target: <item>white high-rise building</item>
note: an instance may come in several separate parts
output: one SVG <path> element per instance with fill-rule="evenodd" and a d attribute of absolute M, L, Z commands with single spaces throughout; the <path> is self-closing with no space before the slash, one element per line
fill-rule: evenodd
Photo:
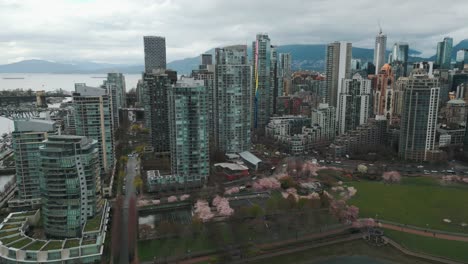
<path fill-rule="evenodd" d="M 374 56 L 375 74 L 377 75 L 382 67 L 385 63 L 385 59 L 386 47 L 387 35 L 383 34 L 381 28 L 379 32 L 379 33 L 376 37 L 375 43 Z"/>
<path fill-rule="evenodd" d="M 352 44 L 347 42 L 342 41 L 340 42 L 334 42 L 327 45 L 326 64 L 326 80 L 327 88 L 326 101 L 332 106 L 337 107 L 338 103 L 338 96 L 342 91 L 342 80 L 346 78 L 350 78 L 351 70 Z"/>
<path fill-rule="evenodd" d="M 311 114 L 312 124 L 313 127 L 316 126 L 320 127 L 320 136 L 321 140 L 334 140 L 336 133 L 336 111 L 334 107 L 326 103 L 322 103 L 318 105 L 318 109 L 313 109 Z"/>

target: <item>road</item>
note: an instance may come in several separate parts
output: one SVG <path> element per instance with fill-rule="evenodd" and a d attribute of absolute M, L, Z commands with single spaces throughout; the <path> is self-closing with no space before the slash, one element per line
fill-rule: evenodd
<path fill-rule="evenodd" d="M 121 238 L 122 236 L 120 247 L 120 264 L 128 264 L 129 255 L 128 246 L 128 215 L 129 201 L 131 197 L 135 195 L 135 189 L 133 183 L 135 177 L 137 173 L 136 169 L 139 169 L 139 163 L 138 158 L 134 157 L 129 157 L 127 164 L 126 170 L 126 174 L 125 183 L 126 188 L 124 193 L 125 195 L 124 203 L 122 213 Z"/>

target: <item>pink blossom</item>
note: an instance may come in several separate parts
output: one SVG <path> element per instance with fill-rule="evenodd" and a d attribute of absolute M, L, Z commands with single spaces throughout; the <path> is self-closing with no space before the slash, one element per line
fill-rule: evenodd
<path fill-rule="evenodd" d="M 216 195 L 212 202 L 213 206 L 218 206 L 218 205 L 221 201 L 223 198 L 221 196 L 217 195 Z"/>
<path fill-rule="evenodd" d="M 320 199 L 320 195 L 318 193 L 314 192 L 310 193 L 310 194 L 306 196 L 306 199 L 314 200 L 318 200 Z"/>
<path fill-rule="evenodd" d="M 239 187 L 231 187 L 233 188 L 228 188 L 225 192 L 224 194 L 227 195 L 236 194 L 234 193 L 239 193 L 240 191 Z"/>
<path fill-rule="evenodd" d="M 207 201 L 203 200 L 197 200 L 197 201 L 194 207 L 194 213 L 204 222 L 208 221 L 214 217 L 213 213 L 212 213 Z"/>
<path fill-rule="evenodd" d="M 160 204 L 160 200 L 152 200 L 152 202 L 155 206 L 156 205 Z"/>
<path fill-rule="evenodd" d="M 233 214 L 234 212 L 234 210 L 230 207 L 229 202 L 227 198 L 221 197 L 217 195 L 213 200 L 212 204 L 216 207 L 218 213 L 222 216 L 229 216 Z"/>
<path fill-rule="evenodd" d="M 190 195 L 186 194 L 184 194 L 180 196 L 180 201 L 183 201 L 188 199 L 189 197 L 190 199 Z"/>
<path fill-rule="evenodd" d="M 349 187 L 347 188 L 348 194 L 349 198 L 350 197 L 354 196 L 357 192 L 357 190 L 353 187 Z"/>
<path fill-rule="evenodd" d="M 401 176 L 399 172 L 397 171 L 388 171 L 390 172 L 385 172 L 382 177 L 385 182 L 392 183 L 399 183 L 401 180 Z"/>
<path fill-rule="evenodd" d="M 169 203 L 176 202 L 178 200 L 176 196 L 169 196 L 171 197 L 167 197 L 169 198 L 167 199 Z"/>
<path fill-rule="evenodd" d="M 262 178 L 253 183 L 253 188 L 258 191 L 267 190 L 279 189 L 281 186 L 280 182 L 275 178 L 270 177 L 268 178 Z"/>

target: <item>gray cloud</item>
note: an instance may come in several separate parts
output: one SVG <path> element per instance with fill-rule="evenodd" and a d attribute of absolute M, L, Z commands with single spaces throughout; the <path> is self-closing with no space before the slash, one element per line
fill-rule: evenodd
<path fill-rule="evenodd" d="M 424 55 L 429 56 L 435 52 L 436 42 L 441 40 L 446 35 L 453 37 L 455 44 L 468 36 L 468 26 L 465 13 L 468 8 L 468 1 L 460 0 L 443 1 L 437 0 L 400 0 L 386 1 L 364 0 L 277 0 L 263 1 L 239 0 L 235 1 L 203 0 L 196 1 L 184 0 L 33 0 L 0 0 L 0 23 L 2 27 L 0 34 L 0 64 L 28 58 L 39 58 L 58 61 L 89 60 L 103 62 L 141 64 L 143 60 L 142 35 L 161 35 L 166 37 L 168 61 L 195 56 L 211 47 L 240 43 L 250 45 L 257 32 L 268 32 L 273 43 L 278 45 L 298 43 L 325 43 L 337 40 L 351 41 L 356 46 L 372 48 L 379 21 L 388 37 L 388 46 L 397 41 L 408 41 L 412 48 L 422 51 Z"/>

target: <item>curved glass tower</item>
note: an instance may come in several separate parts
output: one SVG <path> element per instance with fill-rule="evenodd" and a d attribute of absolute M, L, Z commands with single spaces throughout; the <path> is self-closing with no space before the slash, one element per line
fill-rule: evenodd
<path fill-rule="evenodd" d="M 82 228 L 88 218 L 93 217 L 96 213 L 100 211 L 102 206 L 97 141 L 81 136 L 49 136 L 48 140 L 40 147 L 40 153 L 41 173 L 40 188 L 42 196 L 42 207 L 41 212 L 46 234 L 50 237 L 59 238 L 76 237 L 81 235 Z"/>

